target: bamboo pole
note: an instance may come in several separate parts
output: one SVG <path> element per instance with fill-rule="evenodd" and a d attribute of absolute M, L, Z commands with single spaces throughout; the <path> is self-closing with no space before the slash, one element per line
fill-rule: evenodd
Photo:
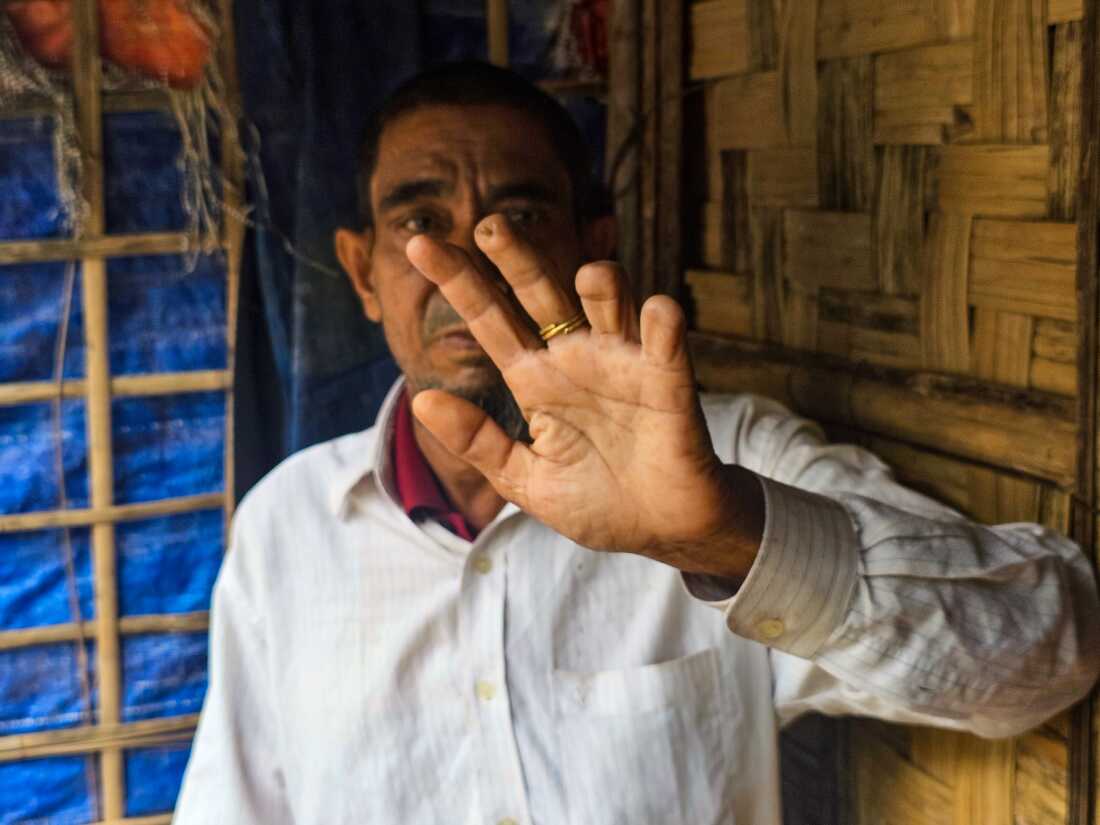
<path fill-rule="evenodd" d="M 236 126 L 236 117 L 239 110 L 238 83 L 232 0 L 222 0 L 220 58 L 222 72 L 228 97 L 227 105 L 234 120 L 232 124 L 222 123 L 221 136 L 224 202 L 222 234 L 222 244 L 227 256 L 226 310 L 227 326 L 227 374 L 226 393 L 224 466 L 224 507 L 226 522 L 225 536 L 229 536 L 229 523 L 235 506 L 235 463 L 234 459 L 235 397 L 232 378 L 235 373 L 240 271 L 245 232 L 245 226 L 242 197 L 244 182 L 244 166 Z"/>
<path fill-rule="evenodd" d="M 35 530 L 87 526 L 98 524 L 137 520 L 217 508 L 223 506 L 223 493 L 209 493 L 124 505 L 112 505 L 100 508 L 71 509 L 0 515 L 0 534 Z"/>
<path fill-rule="evenodd" d="M 96 630 L 91 622 L 70 623 L 0 631 L 0 650 L 9 650 L 47 644 L 54 644 L 94 638 Z M 205 631 L 209 628 L 208 611 L 199 611 L 191 613 L 133 616 L 120 618 L 118 631 L 123 635 L 136 635 L 160 633 L 188 633 Z"/>
<path fill-rule="evenodd" d="M 43 757 L 114 751 L 121 753 L 122 748 L 136 748 L 187 740 L 192 738 L 199 714 L 189 714 L 129 723 L 102 724 L 94 727 L 87 726 L 0 737 L 0 763 Z M 121 813 L 113 818 L 122 818 Z"/>
<path fill-rule="evenodd" d="M 1026 390 L 993 387 L 971 378 L 857 365 L 804 352 L 796 353 L 750 342 L 693 334 L 690 339 L 697 376 L 706 389 L 733 392 L 755 392 L 775 398 L 812 418 L 886 436 L 995 466 L 1007 467 L 1070 488 L 1074 478 L 1075 426 L 1072 399 Z"/>
<path fill-rule="evenodd" d="M 232 374 L 227 370 L 211 370 L 174 373 L 158 373 L 115 377 L 110 380 L 110 391 L 113 398 L 163 395 L 222 390 L 229 388 L 232 382 Z M 0 406 L 8 406 L 49 401 L 57 396 L 58 385 L 50 381 L 0 384 Z M 87 382 L 81 378 L 61 383 L 61 394 L 63 398 L 83 398 L 88 392 Z"/>
<path fill-rule="evenodd" d="M 92 509 L 107 507 L 113 503 L 113 470 L 106 260 L 99 255 L 82 258 L 86 365 L 88 457 Z M 82 190 L 85 212 L 80 226 L 82 238 L 101 238 L 105 228 L 102 112 L 98 4 L 92 0 L 76 0 L 72 6 L 74 38 L 73 63 L 74 104 L 82 159 Z M 96 664 L 100 722 L 107 730 L 118 725 L 121 715 L 121 680 L 114 526 L 109 522 L 92 526 L 92 549 L 96 620 Z M 101 753 L 101 813 L 106 820 L 124 817 L 125 797 L 122 752 L 119 747 L 106 747 Z"/>
<path fill-rule="evenodd" d="M 172 814 L 160 814 L 150 816 L 134 818 L 128 818 L 112 820 L 102 820 L 91 825 L 171 825 Z"/>
<path fill-rule="evenodd" d="M 130 91 L 105 92 L 102 96 L 103 101 L 102 106 L 104 112 L 113 113 L 157 111 L 170 111 L 171 105 L 169 96 L 163 89 L 155 88 Z M 0 109 L 0 121 L 47 116 L 55 114 L 55 104 L 50 100 L 39 95 L 32 94 L 18 97 Z"/>
<path fill-rule="evenodd" d="M 500 66 L 507 67 L 509 63 L 508 40 L 508 27 L 509 17 L 508 0 L 486 0 L 486 13 L 488 29 L 487 35 L 489 59 L 491 63 Z"/>
<path fill-rule="evenodd" d="M 76 260 L 87 257 L 112 257 L 181 254 L 188 250 L 188 236 L 182 233 L 141 233 L 68 239 L 59 239 L 0 242 L 0 264 L 37 263 L 56 261 Z"/>
<path fill-rule="evenodd" d="M 1078 180 L 1076 289 L 1078 300 L 1078 428 L 1076 493 L 1073 517 L 1073 536 L 1096 565 L 1100 565 L 1100 526 L 1097 522 L 1097 505 L 1100 500 L 1100 377 L 1100 340 L 1097 328 L 1100 317 L 1100 160 L 1097 156 L 1100 132 L 1100 10 L 1094 2 L 1084 4 L 1081 69 L 1082 86 L 1081 135 L 1082 156 Z M 1100 809 L 1096 797 L 1100 783 L 1100 722 L 1097 707 L 1100 699 L 1095 689 L 1091 696 L 1077 706 L 1071 716 L 1068 789 L 1068 824 L 1073 825 L 1100 825 Z"/>

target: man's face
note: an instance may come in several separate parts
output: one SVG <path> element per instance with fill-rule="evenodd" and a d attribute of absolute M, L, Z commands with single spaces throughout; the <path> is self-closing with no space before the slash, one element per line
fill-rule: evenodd
<path fill-rule="evenodd" d="M 382 322 L 388 345 L 414 392 L 431 386 L 474 398 L 501 385 L 500 374 L 432 283 L 411 265 L 404 250 L 412 236 L 423 233 L 464 248 L 479 268 L 507 289 L 499 274 L 472 241 L 476 223 L 489 214 L 500 212 L 553 262 L 560 281 L 570 290 L 581 259 L 581 243 L 573 210 L 571 181 L 541 125 L 525 113 L 504 106 L 430 106 L 402 115 L 383 129 L 370 194 L 374 226 L 358 235 L 344 231 L 336 236 L 340 257 L 355 284 L 368 318 Z"/>

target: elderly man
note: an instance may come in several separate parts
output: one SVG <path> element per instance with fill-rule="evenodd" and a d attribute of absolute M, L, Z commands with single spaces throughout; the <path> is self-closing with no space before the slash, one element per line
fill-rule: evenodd
<path fill-rule="evenodd" d="M 895 483 L 882 462 L 854 447 L 828 447 L 812 424 L 759 397 L 699 398 L 685 346 L 684 314 L 671 298 L 656 296 L 635 312 L 624 272 L 610 262 L 615 226 L 595 206 L 583 144 L 567 115 L 554 101 L 512 74 L 480 64 L 460 64 L 421 75 L 400 88 L 378 115 L 362 149 L 362 227 L 336 233 L 337 251 L 369 318 L 380 323 L 403 374 L 371 429 L 308 449 L 273 471 L 242 503 L 212 608 L 210 686 L 175 820 L 179 823 L 520 823 L 776 825 L 779 821 L 776 730 L 802 712 L 857 713 L 1007 737 L 1038 723 L 1086 693 L 1097 672 L 1097 599 L 1089 567 L 1074 544 L 1036 525 L 980 526 Z"/>

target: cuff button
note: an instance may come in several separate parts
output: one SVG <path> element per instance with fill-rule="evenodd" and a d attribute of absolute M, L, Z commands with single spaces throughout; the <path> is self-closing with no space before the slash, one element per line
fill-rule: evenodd
<path fill-rule="evenodd" d="M 762 638 L 768 640 L 774 640 L 779 638 L 785 633 L 786 629 L 784 622 L 778 619 L 766 619 L 757 623 L 755 627 L 758 635 Z"/>

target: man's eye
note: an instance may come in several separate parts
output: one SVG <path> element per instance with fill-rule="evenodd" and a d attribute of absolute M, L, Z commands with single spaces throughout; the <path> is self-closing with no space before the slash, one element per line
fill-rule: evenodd
<path fill-rule="evenodd" d="M 401 225 L 403 230 L 412 234 L 422 234 L 430 232 L 436 228 L 437 224 L 433 216 L 422 214 L 409 217 L 403 221 Z"/>
<path fill-rule="evenodd" d="M 530 226 L 538 223 L 542 220 L 542 215 L 538 210 L 527 208 L 515 208 L 505 210 L 505 214 L 510 223 L 520 226 Z"/>

